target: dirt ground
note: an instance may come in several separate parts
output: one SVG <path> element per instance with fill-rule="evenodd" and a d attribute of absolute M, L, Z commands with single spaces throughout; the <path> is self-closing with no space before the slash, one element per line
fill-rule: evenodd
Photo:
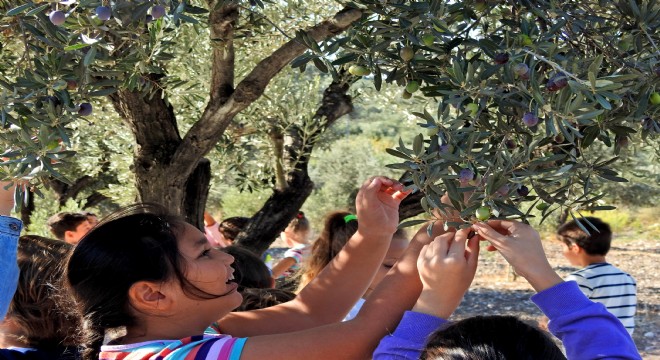
<path fill-rule="evenodd" d="M 643 359 L 660 359 L 660 320 L 658 316 L 660 308 L 660 275 L 657 270 L 660 259 L 660 239 L 640 239 L 617 244 L 616 239 L 607 257 L 608 262 L 631 274 L 637 282 L 638 306 L 635 318 L 636 328 L 632 336 Z M 514 315 L 534 323 L 542 314 L 529 299 L 535 293 L 525 280 L 520 278 L 514 281 L 505 261 L 499 254 L 482 252 L 477 275 L 463 302 L 453 317 L 458 318 L 487 314 L 494 315 Z M 561 245 L 553 241 L 545 241 L 544 246 L 550 262 L 562 277 L 575 270 L 561 254 Z"/>

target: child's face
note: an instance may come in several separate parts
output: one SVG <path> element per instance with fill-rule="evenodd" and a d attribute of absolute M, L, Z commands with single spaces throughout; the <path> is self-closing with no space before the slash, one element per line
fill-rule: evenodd
<path fill-rule="evenodd" d="M 381 265 L 378 269 L 376 274 L 369 287 L 368 293 L 374 290 L 383 279 L 389 271 L 394 265 L 401 257 L 405 251 L 409 243 L 407 239 L 399 237 L 392 238 L 392 240 L 389 248 Z"/>
<path fill-rule="evenodd" d="M 201 290 L 211 294 L 223 296 L 209 300 L 188 297 L 178 284 L 178 292 L 175 296 L 179 304 L 178 310 L 190 317 L 190 321 L 198 321 L 200 326 L 204 328 L 225 315 L 240 305 L 243 297 L 237 291 L 237 283 L 232 281 L 234 270 L 231 266 L 235 259 L 230 255 L 211 247 L 204 234 L 192 225 L 186 224 L 178 240 L 179 251 L 186 262 L 185 269 L 185 275 L 188 281 Z"/>

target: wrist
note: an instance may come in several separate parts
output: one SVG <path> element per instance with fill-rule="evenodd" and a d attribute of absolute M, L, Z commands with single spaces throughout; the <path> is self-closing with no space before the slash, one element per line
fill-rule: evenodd
<path fill-rule="evenodd" d="M 423 289 L 417 301 L 412 310 L 416 312 L 432 315 L 444 319 L 448 319 L 458 306 L 460 299 L 457 301 L 450 299 L 444 298 L 429 289 Z M 447 292 L 444 293 L 446 296 Z"/>
<path fill-rule="evenodd" d="M 556 285 L 564 281 L 549 265 L 538 270 L 534 271 L 526 272 L 524 274 L 520 274 L 529 282 L 536 292 L 540 292 Z"/>

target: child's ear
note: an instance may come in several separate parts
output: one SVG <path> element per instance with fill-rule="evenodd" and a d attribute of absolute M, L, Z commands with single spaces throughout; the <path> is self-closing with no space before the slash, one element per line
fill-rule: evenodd
<path fill-rule="evenodd" d="M 572 252 L 577 255 L 581 254 L 583 251 L 583 249 L 579 246 L 576 244 L 572 244 L 570 249 L 571 251 Z"/>
<path fill-rule="evenodd" d="M 128 294 L 130 303 L 134 307 L 139 311 L 148 313 L 168 311 L 172 306 L 172 296 L 167 296 L 163 289 L 168 287 L 161 282 L 139 281 L 130 286 Z"/>

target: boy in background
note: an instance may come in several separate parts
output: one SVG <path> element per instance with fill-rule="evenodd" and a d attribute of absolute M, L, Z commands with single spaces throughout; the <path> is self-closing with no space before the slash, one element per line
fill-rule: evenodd
<path fill-rule="evenodd" d="M 92 226 L 88 220 L 88 215 L 83 213 L 61 212 L 52 216 L 48 219 L 47 223 L 51 232 L 56 238 L 72 245 L 76 245 L 82 238 L 92 227 Z"/>
<path fill-rule="evenodd" d="M 608 263 L 605 258 L 610 248 L 612 233 L 609 225 L 598 218 L 592 217 L 586 217 L 580 222 L 592 234 L 588 234 L 574 221 L 568 222 L 557 229 L 558 238 L 564 245 L 563 254 L 572 265 L 582 267 L 582 269 L 569 274 L 565 280 L 573 280 L 577 282 L 581 291 L 592 301 L 601 303 L 622 322 L 628 332 L 632 335 L 635 326 L 634 319 L 637 301 L 636 292 L 636 283 L 632 276 Z M 595 230 L 589 226 L 589 222 L 594 226 Z"/>

